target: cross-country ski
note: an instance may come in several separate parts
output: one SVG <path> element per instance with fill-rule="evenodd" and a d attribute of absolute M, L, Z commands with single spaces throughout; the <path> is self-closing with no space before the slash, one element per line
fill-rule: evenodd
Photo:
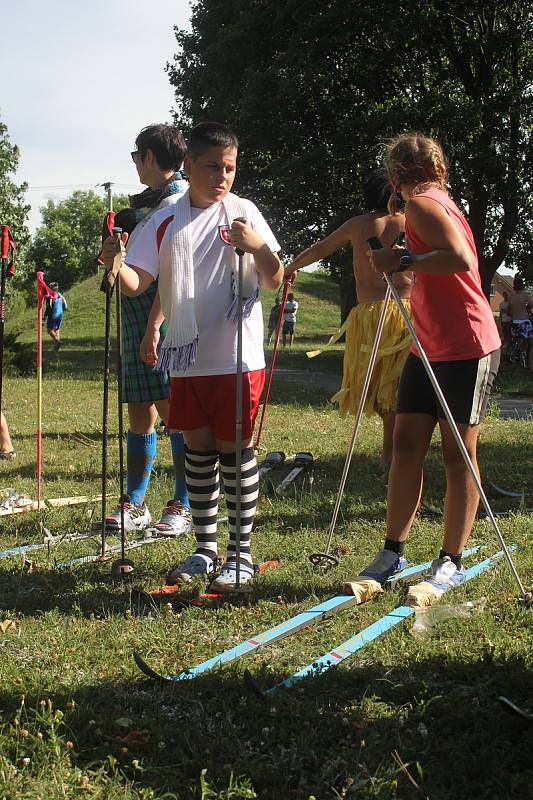
<path fill-rule="evenodd" d="M 177 682 L 191 679 L 222 664 L 231 662 L 253 652 L 262 646 L 270 645 L 311 625 L 324 620 L 336 613 L 350 608 L 361 603 L 357 598 L 349 594 L 340 594 L 320 603 L 304 611 L 266 631 L 256 635 L 244 642 L 196 666 L 175 674 L 164 676 L 155 672 L 138 653 L 134 653 L 134 659 L 138 667 L 148 676 L 164 682 Z M 430 567 L 431 562 L 424 562 L 407 568 L 388 579 L 387 586 L 389 588 L 400 582 L 409 582 L 417 577 Z M 477 546 L 464 552 L 465 557 L 472 555 L 482 548 Z"/>
<path fill-rule="evenodd" d="M 410 606 L 402 605 L 397 607 L 363 630 L 348 639 L 279 684 L 269 688 L 265 691 L 265 695 L 271 696 L 283 689 L 287 689 L 300 682 L 303 678 L 320 675 L 347 659 L 367 644 L 377 638 L 415 613 L 415 609 Z M 493 556 L 482 561 L 466 570 L 464 580 L 469 581 L 498 563 L 503 556 L 503 551 L 499 551 Z M 246 677 L 248 684 L 253 684 L 249 676 Z M 515 550 L 514 545 L 508 549 Z"/>

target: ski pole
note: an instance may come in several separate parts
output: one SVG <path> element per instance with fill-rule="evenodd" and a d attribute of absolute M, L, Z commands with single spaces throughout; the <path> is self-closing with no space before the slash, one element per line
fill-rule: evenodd
<path fill-rule="evenodd" d="M 1 224 L 0 254 L 1 258 L 0 295 L 0 411 L 2 406 L 3 372 L 4 338 L 5 310 L 5 284 L 7 272 L 10 276 L 14 276 L 14 268 L 16 248 L 14 241 L 9 231 L 8 225 Z M 12 252 L 12 259 L 10 265 L 8 262 L 10 247 Z"/>
<path fill-rule="evenodd" d="M 58 295 L 55 291 L 50 289 L 44 282 L 44 275 L 42 271 L 36 272 L 38 302 L 37 309 L 37 510 L 41 511 L 41 483 L 42 461 L 42 309 L 44 300 L 53 299 L 57 299 Z"/>
<path fill-rule="evenodd" d="M 123 416 L 123 386 L 122 363 L 123 347 L 121 313 L 121 293 L 120 272 L 116 278 L 116 294 L 117 356 L 117 384 L 119 455 L 120 514 L 120 531 L 121 557 L 113 563 L 112 568 L 113 575 L 119 580 L 131 577 L 134 566 L 133 561 L 126 559 L 126 543 L 124 519 L 124 475 Z M 114 227 L 113 232 L 119 243 L 122 229 Z"/>
<path fill-rule="evenodd" d="M 488 517 L 500 543 L 503 552 L 520 592 L 520 602 L 525 605 L 530 605 L 532 600 L 531 593 L 526 592 L 505 542 L 480 481 L 439 384 L 428 359 L 422 347 L 413 323 L 404 307 L 397 290 L 389 274 L 383 273 L 386 282 L 417 348 L 421 360 L 441 406 L 464 461 L 473 480 Z M 367 240 L 371 249 L 377 249 L 378 242 Z"/>
<path fill-rule="evenodd" d="M 355 418 L 351 437 L 345 462 L 334 509 L 329 529 L 326 550 L 322 553 L 314 553 L 309 556 L 309 560 L 315 565 L 324 567 L 336 565 L 338 563 L 336 558 L 330 555 L 330 550 L 339 511 L 350 466 L 364 408 L 379 348 L 382 333 L 385 322 L 388 304 L 391 297 L 391 291 L 389 286 L 386 291 L 381 310 L 360 398 Z"/>
<path fill-rule="evenodd" d="M 102 499 L 101 522 L 101 557 L 105 555 L 106 533 L 107 491 L 107 460 L 108 426 L 109 378 L 110 369 L 109 365 L 110 349 L 111 307 L 112 289 L 106 279 L 105 271 L 100 289 L 106 294 L 105 315 L 104 360 L 103 402 L 102 419 Z M 112 235 L 114 220 L 114 213 L 112 209 L 112 183 L 103 184 L 108 194 L 108 211 L 106 221 L 107 231 Z"/>
<path fill-rule="evenodd" d="M 254 450 L 259 450 L 262 432 L 266 411 L 268 404 L 273 372 L 277 354 L 279 341 L 283 319 L 283 314 L 285 307 L 288 291 L 294 280 L 294 275 L 285 283 L 276 332 L 267 381 L 261 416 Z"/>
<path fill-rule="evenodd" d="M 235 588 L 238 592 L 240 588 L 240 558 L 241 536 L 241 507 L 242 485 L 242 409 L 243 405 L 242 394 L 242 377 L 243 373 L 242 364 L 243 307 L 243 277 L 244 251 L 240 248 L 235 249 L 238 259 L 237 324 L 237 355 L 236 378 L 236 420 L 235 439 L 236 455 L 235 464 L 236 476 L 235 499 L 235 545 L 236 567 L 236 578 Z M 237 217 L 236 221 L 246 224 L 247 220 L 243 217 Z"/>

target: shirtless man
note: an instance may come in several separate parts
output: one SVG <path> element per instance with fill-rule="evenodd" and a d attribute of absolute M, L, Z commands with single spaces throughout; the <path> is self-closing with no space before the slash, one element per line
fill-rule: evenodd
<path fill-rule="evenodd" d="M 379 237 L 384 247 L 391 246 L 404 230 L 404 215 L 398 212 L 389 213 L 388 204 L 392 189 L 384 173 L 375 171 L 368 179 L 364 188 L 365 205 L 370 210 L 366 214 L 354 216 L 327 237 L 300 253 L 285 270 L 285 277 L 292 275 L 295 271 L 327 257 L 345 245 L 351 244 L 358 303 L 352 310 L 333 342 L 345 333 L 346 337 L 342 388 L 331 400 L 339 402 L 340 416 L 356 413 L 359 403 L 386 289 L 382 276 L 377 274 L 368 260 L 368 237 Z M 364 409 L 366 416 L 378 414 L 383 420 L 383 449 L 381 459 L 382 465 L 385 469 L 390 462 L 392 454 L 392 438 L 398 382 L 410 345 L 410 337 L 395 302 L 390 300 L 385 323 Z M 409 308 L 411 273 L 395 274 L 394 281 L 405 304 Z"/>

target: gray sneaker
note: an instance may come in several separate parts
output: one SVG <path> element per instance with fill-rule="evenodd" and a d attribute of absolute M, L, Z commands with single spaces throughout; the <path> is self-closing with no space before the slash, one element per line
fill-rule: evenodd
<path fill-rule="evenodd" d="M 124 530 L 128 532 L 135 531 L 140 531 L 148 527 L 151 523 L 152 519 L 149 510 L 145 504 L 140 504 L 132 503 L 129 496 L 125 496 L 123 501 L 124 509 Z M 112 513 L 106 516 L 105 521 L 106 530 L 115 531 L 120 530 L 121 524 L 121 508 L 120 503 Z"/>
<path fill-rule="evenodd" d="M 235 556 L 229 556 L 222 568 L 220 574 L 210 585 L 209 591 L 224 593 L 236 592 L 237 565 Z M 255 570 L 253 564 L 242 558 L 240 559 L 239 580 L 239 589 L 243 591 L 249 591 L 251 588 L 251 582 L 255 574 Z"/>
<path fill-rule="evenodd" d="M 166 581 L 167 585 L 174 585 L 182 583 L 190 583 L 194 577 L 207 576 L 214 574 L 216 563 L 216 557 L 210 557 L 199 553 L 195 553 L 189 556 L 176 566 L 171 569 L 167 575 Z"/>
<path fill-rule="evenodd" d="M 359 575 L 360 577 L 372 579 L 383 585 L 385 584 L 390 577 L 396 573 L 401 571 L 408 566 L 407 560 L 403 557 L 390 550 L 382 549 L 375 558 Z"/>
<path fill-rule="evenodd" d="M 164 536 L 179 536 L 188 533 L 192 527 L 192 517 L 190 509 L 178 500 L 170 500 L 162 513 L 160 520 L 156 523 L 154 527 L 157 532 Z"/>

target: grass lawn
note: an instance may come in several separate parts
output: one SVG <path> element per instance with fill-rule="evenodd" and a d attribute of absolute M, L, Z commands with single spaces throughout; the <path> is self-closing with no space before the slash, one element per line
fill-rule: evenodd
<path fill-rule="evenodd" d="M 319 575 L 308 561 L 308 554 L 323 549 L 353 421 L 340 419 L 325 390 L 312 388 L 312 382 L 288 383 L 274 380 L 263 444 L 266 450 L 314 451 L 314 480 L 295 483 L 284 499 L 274 497 L 265 481 L 260 499 L 254 543 L 255 560 L 278 556 L 283 563 L 257 580 L 249 601 L 210 608 L 147 607 L 139 603 L 132 589 L 157 587 L 168 568 L 191 550 L 191 538 L 146 547 L 132 553 L 136 568 L 132 585 L 113 585 L 108 562 L 59 571 L 55 563 L 96 550 L 96 542 L 61 544 L 23 564 L 20 557 L 0 560 L 0 800 L 95 798 L 99 800 L 200 800 L 381 798 L 489 799 L 533 797 L 533 727 L 508 714 L 497 700 L 500 694 L 533 711 L 533 612 L 517 608 L 517 589 L 504 562 L 452 593 L 441 606 L 487 597 L 485 611 L 467 620 L 452 617 L 421 642 L 412 638 L 409 619 L 338 667 L 266 702 L 248 691 L 242 679 L 246 666 L 264 688 L 279 682 L 402 602 L 400 587 L 197 680 L 161 688 L 145 680 L 133 663 L 132 652 L 137 649 L 156 669 L 167 674 L 192 666 L 338 592 L 344 579 L 359 570 L 381 545 L 385 528 L 385 483 L 379 476 L 379 420 L 364 420 L 334 538 L 340 565 Z M 103 303 L 95 277 L 69 292 L 63 349 L 57 354 L 45 343 L 43 471 L 45 497 L 99 493 Z M 0 464 L 0 484 L 35 495 L 35 380 L 32 374 L 34 311 L 17 318 L 18 348 L 14 360 L 28 372 L 20 375 L 12 365 L 4 383 L 5 410 L 19 458 Z M 279 367 L 334 372 L 342 364 L 342 347 L 308 362 L 304 351 L 322 345 L 339 324 L 335 288 L 323 275 L 303 275 L 293 290 L 300 304 L 297 334 L 301 341 L 293 352 L 280 353 Z M 493 408 L 481 430 L 480 465 L 484 481 L 533 490 L 532 420 L 500 420 Z M 508 513 L 498 519 L 507 542 L 517 544 L 516 566 L 525 584 L 533 583 L 532 517 L 513 498 L 493 497 L 493 509 Z M 421 515 L 415 522 L 407 554 L 412 563 L 433 558 L 441 544 L 441 521 Z M 147 501 L 155 515 L 173 493 L 169 441 L 162 436 Z M 38 514 L 1 518 L 1 548 L 40 540 Z M 426 463 L 425 499 L 442 507 L 444 480 L 436 436 Z M 43 512 L 42 523 L 54 533 L 87 528 L 87 508 Z M 111 386 L 109 497 L 116 497 L 118 454 L 116 431 L 115 384 Z M 533 395 L 529 376 L 503 369 L 498 391 Z M 471 539 L 491 554 L 499 549 L 491 528 L 480 514 Z M 221 550 L 227 536 L 221 526 Z"/>

